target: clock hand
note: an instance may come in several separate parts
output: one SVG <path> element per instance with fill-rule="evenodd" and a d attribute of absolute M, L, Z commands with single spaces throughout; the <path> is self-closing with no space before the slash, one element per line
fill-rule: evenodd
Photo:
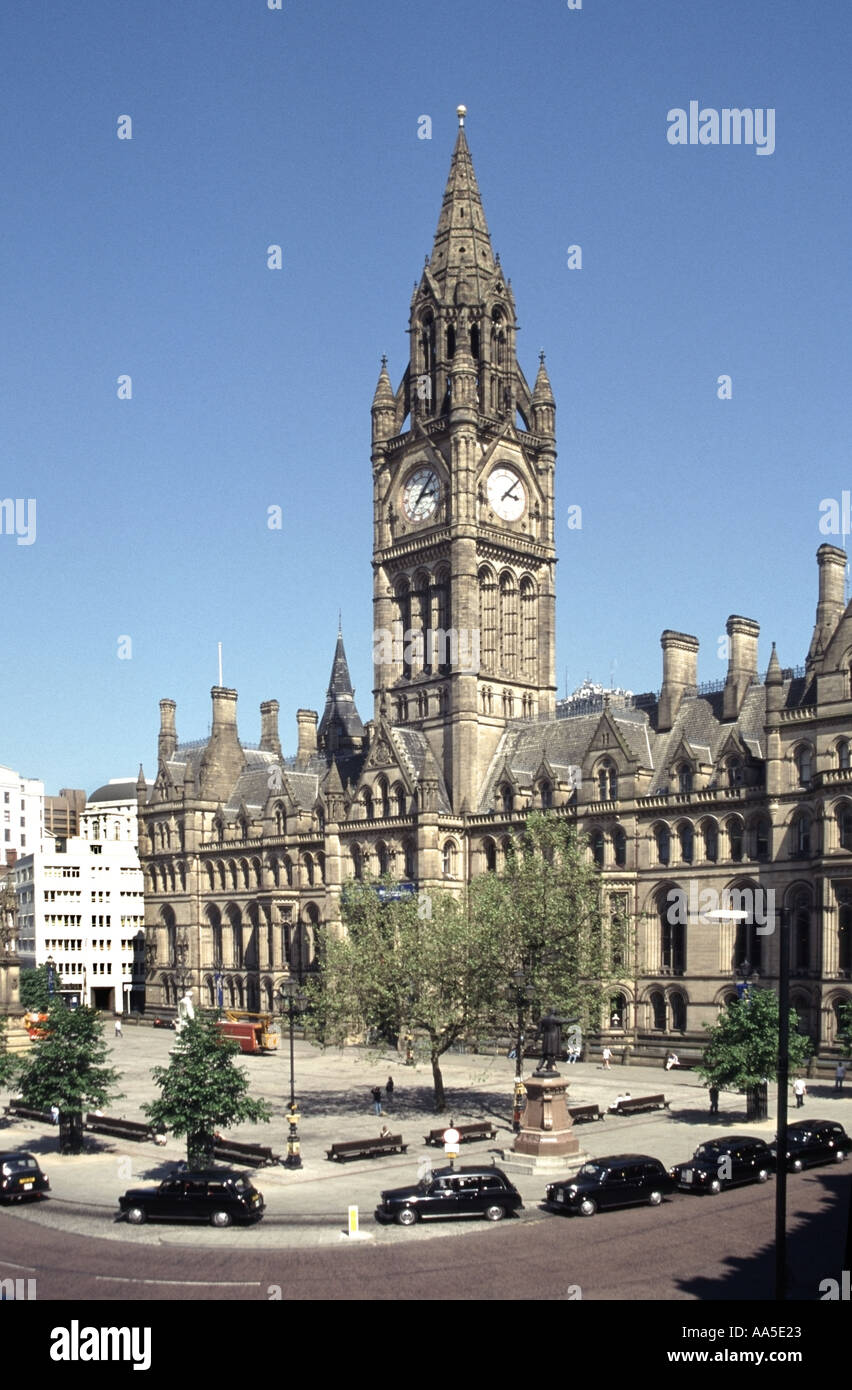
<path fill-rule="evenodd" d="M 415 507 L 419 505 L 420 502 L 423 498 L 429 488 L 431 483 L 431 478 L 425 484 L 419 495 L 415 504 Z"/>
<path fill-rule="evenodd" d="M 518 486 L 516 481 L 507 492 L 503 494 L 501 501 L 503 501 L 510 497 L 514 500 L 520 500 L 514 493 L 514 489 Z"/>

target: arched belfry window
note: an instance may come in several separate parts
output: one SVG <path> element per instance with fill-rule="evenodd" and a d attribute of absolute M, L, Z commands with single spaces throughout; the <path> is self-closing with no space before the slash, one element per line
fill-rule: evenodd
<path fill-rule="evenodd" d="M 480 655 L 483 668 L 491 671 L 495 670 L 497 662 L 497 596 L 496 581 L 493 573 L 489 567 L 483 566 L 479 571 L 479 602 L 481 649 Z"/>
<path fill-rule="evenodd" d="M 523 577 L 520 588 L 522 653 L 522 675 L 529 680 L 535 680 L 537 667 L 538 611 L 536 588 L 533 580 L 528 576 Z"/>
<path fill-rule="evenodd" d="M 516 674 L 518 665 L 518 628 L 519 624 L 518 603 L 518 591 L 514 575 L 507 570 L 500 575 L 500 632 L 502 641 L 501 666 L 508 674 Z"/>
<path fill-rule="evenodd" d="M 407 636 L 411 628 L 412 604 L 410 586 L 407 578 L 401 577 L 396 581 L 394 598 L 395 602 L 395 616 L 397 628 L 396 636 L 402 651 L 401 675 L 407 679 L 411 677 L 412 671 L 410 656 L 410 644 Z"/>

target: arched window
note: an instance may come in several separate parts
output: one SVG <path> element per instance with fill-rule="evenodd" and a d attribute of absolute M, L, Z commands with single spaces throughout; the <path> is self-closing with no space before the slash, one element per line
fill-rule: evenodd
<path fill-rule="evenodd" d="M 486 566 L 481 568 L 479 572 L 480 625 L 481 637 L 481 662 L 484 669 L 494 671 L 497 665 L 497 591 L 494 573 Z"/>
<path fill-rule="evenodd" d="M 483 849 L 486 871 L 496 871 L 497 865 L 497 854 L 495 842 L 492 839 L 488 838 L 483 841 Z"/>
<path fill-rule="evenodd" d="M 743 784 L 743 768 L 741 759 L 738 757 L 729 757 L 726 761 L 726 775 L 728 788 L 733 789 L 739 787 Z"/>
<path fill-rule="evenodd" d="M 625 997 L 623 993 L 619 992 L 610 996 L 609 1003 L 609 1016 L 607 1021 L 610 1028 L 618 1029 L 622 1029 L 627 1026 L 626 1017 L 626 1011 L 627 1005 Z"/>
<path fill-rule="evenodd" d="M 811 907 L 809 894 L 804 890 L 797 893 L 793 903 L 792 918 L 791 965 L 795 971 L 807 971 L 810 966 L 811 922 Z"/>
<path fill-rule="evenodd" d="M 599 867 L 603 867 L 605 858 L 605 842 L 603 830 L 599 828 L 592 829 L 591 836 L 590 835 L 592 855 L 595 864 Z"/>
<path fill-rule="evenodd" d="M 658 864 L 662 865 L 668 865 L 670 861 L 670 832 L 668 826 L 661 824 L 656 827 L 654 832 Z"/>
<path fill-rule="evenodd" d="M 718 830 L 716 824 L 712 821 L 707 820 L 703 823 L 701 829 L 703 841 L 705 859 L 709 862 L 716 862 L 718 857 Z"/>
<path fill-rule="evenodd" d="M 406 577 L 400 577 L 396 582 L 394 595 L 396 614 L 397 632 L 402 658 L 402 674 L 404 678 L 409 679 L 412 673 L 410 643 L 408 635 L 411 629 L 412 605 L 410 586 Z"/>
<path fill-rule="evenodd" d="M 513 802 L 514 798 L 511 786 L 508 784 L 502 784 L 498 790 L 498 794 L 503 814 L 511 814 L 513 809 Z"/>
<path fill-rule="evenodd" d="M 812 750 L 808 744 L 801 744 L 795 752 L 795 761 L 798 784 L 803 787 L 809 786 L 812 776 L 812 763 L 813 759 Z"/>
<path fill-rule="evenodd" d="M 450 840 L 446 840 L 443 846 L 442 855 L 442 872 L 445 877 L 456 877 L 456 857 L 457 851 L 455 843 Z"/>
<path fill-rule="evenodd" d="M 311 853 L 306 853 L 303 860 L 303 865 L 306 882 L 310 886 L 314 886 L 314 862 Z"/>
<path fill-rule="evenodd" d="M 286 811 L 283 803 L 279 801 L 275 803 L 274 809 L 275 827 L 275 834 L 282 837 L 286 832 Z"/>
<path fill-rule="evenodd" d="M 802 812 L 793 822 L 792 851 L 793 857 L 802 859 L 810 857 L 811 825 L 810 818 Z"/>
<path fill-rule="evenodd" d="M 406 838 L 403 845 L 404 869 L 406 879 L 413 882 L 417 877 L 416 854 L 414 841 L 410 838 Z"/>
<path fill-rule="evenodd" d="M 96 841 L 100 839 L 100 823 L 98 819 L 94 819 L 92 823 L 92 839 Z"/>
<path fill-rule="evenodd" d="M 770 855 L 770 836 L 771 828 L 769 820 L 765 817 L 759 817 L 753 824 L 751 828 L 751 857 L 760 862 L 768 862 Z"/>
<path fill-rule="evenodd" d="M 845 850 L 852 850 L 852 808 L 847 804 L 843 804 L 838 808 L 837 815 L 838 835 L 840 847 Z"/>
<path fill-rule="evenodd" d="M 683 906 L 683 890 L 679 890 L 678 896 L 669 894 L 660 897 L 658 905 L 660 924 L 660 943 L 661 969 L 667 974 L 684 974 L 686 967 L 686 931 Z"/>
<path fill-rule="evenodd" d="M 732 817 L 727 824 L 729 848 L 729 858 L 734 862 L 742 862 L 744 849 L 744 829 L 742 820 L 738 817 Z"/>
<path fill-rule="evenodd" d="M 677 770 L 678 788 L 680 794 L 691 795 L 693 788 L 693 772 L 691 767 L 686 763 L 682 763 Z"/>
<path fill-rule="evenodd" d="M 362 802 L 364 810 L 364 818 L 371 821 L 374 817 L 374 807 L 372 794 L 369 789 L 365 789 L 362 793 Z"/>
<path fill-rule="evenodd" d="M 390 858 L 387 845 L 383 841 L 379 841 L 376 846 L 376 852 L 378 864 L 378 870 L 380 877 L 388 874 L 390 870 Z"/>
<path fill-rule="evenodd" d="M 500 607 L 501 668 L 510 674 L 516 674 L 518 669 L 518 628 L 519 624 L 518 605 L 518 591 L 514 575 L 505 570 L 500 577 L 499 595 Z"/>
<path fill-rule="evenodd" d="M 352 869 L 352 877 L 356 880 L 361 880 L 363 875 L 363 865 L 361 849 L 357 844 L 351 846 L 350 850 L 350 854 Z"/>
<path fill-rule="evenodd" d="M 611 966 L 615 971 L 624 968 L 627 963 L 628 940 L 627 935 L 627 894 L 611 894 L 610 901 L 610 952 Z M 621 1017 L 624 1023 L 624 1015 L 622 1010 Z"/>
<path fill-rule="evenodd" d="M 399 783 L 394 785 L 393 794 L 394 815 L 398 816 L 404 816 L 406 812 L 405 803 L 405 791 L 403 785 Z"/>
<path fill-rule="evenodd" d="M 694 834 L 692 825 L 687 822 L 683 822 L 678 828 L 678 837 L 680 850 L 680 854 L 682 862 L 689 864 L 693 863 L 694 851 Z"/>
<path fill-rule="evenodd" d="M 377 793 L 378 813 L 380 817 L 387 818 L 390 814 L 390 801 L 387 780 L 382 776 L 378 781 L 377 786 Z"/>
<path fill-rule="evenodd" d="M 597 776 L 598 780 L 598 800 L 616 800 L 618 796 L 618 774 L 614 763 L 609 759 L 605 759 L 599 768 Z"/>
<path fill-rule="evenodd" d="M 626 866 L 627 852 L 627 837 L 625 832 L 622 827 L 617 827 L 613 834 L 613 854 L 616 867 L 622 868 Z"/>
<path fill-rule="evenodd" d="M 847 977 L 852 975 L 852 903 L 840 902 L 838 909 L 838 971 Z"/>
<path fill-rule="evenodd" d="M 758 931 L 752 912 L 746 920 L 737 923 L 735 932 L 734 965 L 743 978 L 747 977 L 749 972 L 762 969 L 763 937 Z M 754 899 L 754 890 L 750 890 L 750 897 Z"/>
<path fill-rule="evenodd" d="M 530 577 L 526 576 L 522 579 L 520 589 L 522 640 L 522 675 L 529 680 L 535 679 L 537 667 L 538 629 L 537 600 L 535 585 Z"/>
<path fill-rule="evenodd" d="M 836 746 L 836 750 L 837 764 L 838 768 L 846 770 L 850 769 L 850 746 L 849 741 L 844 739 L 839 741 Z"/>
<path fill-rule="evenodd" d="M 652 1021 L 651 1026 L 653 1030 L 665 1032 L 666 1028 L 666 1015 L 665 998 L 661 990 L 653 990 L 650 995 L 650 1002 L 652 1017 Z"/>
<path fill-rule="evenodd" d="M 543 809 L 548 809 L 552 807 L 553 803 L 553 789 L 552 785 L 548 780 L 544 779 L 539 786 L 539 790 L 541 805 Z"/>
<path fill-rule="evenodd" d="M 669 1002 L 671 1010 L 671 1026 L 673 1031 L 686 1032 L 687 1009 L 685 997 L 679 992 L 675 991 L 669 997 Z"/>

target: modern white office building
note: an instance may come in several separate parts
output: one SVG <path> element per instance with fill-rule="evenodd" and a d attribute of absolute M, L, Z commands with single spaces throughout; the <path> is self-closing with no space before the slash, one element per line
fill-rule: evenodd
<path fill-rule="evenodd" d="M 9 863 L 38 848 L 42 834 L 44 797 L 44 785 L 42 781 L 21 776 L 18 772 L 5 766 L 0 766 L 0 862 Z"/>
<path fill-rule="evenodd" d="M 65 994 L 107 1012 L 126 1013 L 143 1009 L 145 972 L 144 939 L 144 884 L 137 852 L 136 781 L 117 779 L 94 791 L 80 817 L 81 835 L 73 837 L 44 837 L 37 849 L 21 857 L 13 870 L 18 906 L 18 931 L 21 965 L 28 968 L 53 959 Z"/>

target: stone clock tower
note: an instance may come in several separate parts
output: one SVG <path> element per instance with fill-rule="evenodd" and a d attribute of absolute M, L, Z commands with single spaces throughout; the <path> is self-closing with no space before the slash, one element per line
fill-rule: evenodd
<path fill-rule="evenodd" d="M 464 129 L 465 107 L 458 107 L 459 129 L 432 251 L 413 294 L 409 318 L 410 361 L 396 392 L 383 362 L 371 410 L 374 501 L 374 687 L 376 718 L 424 730 L 445 780 L 454 811 L 475 810 L 486 771 L 508 721 L 553 716 L 555 701 L 555 575 L 554 520 L 555 403 L 542 356 L 532 391 L 516 359 L 517 320 L 511 285 L 494 255 Z"/>

